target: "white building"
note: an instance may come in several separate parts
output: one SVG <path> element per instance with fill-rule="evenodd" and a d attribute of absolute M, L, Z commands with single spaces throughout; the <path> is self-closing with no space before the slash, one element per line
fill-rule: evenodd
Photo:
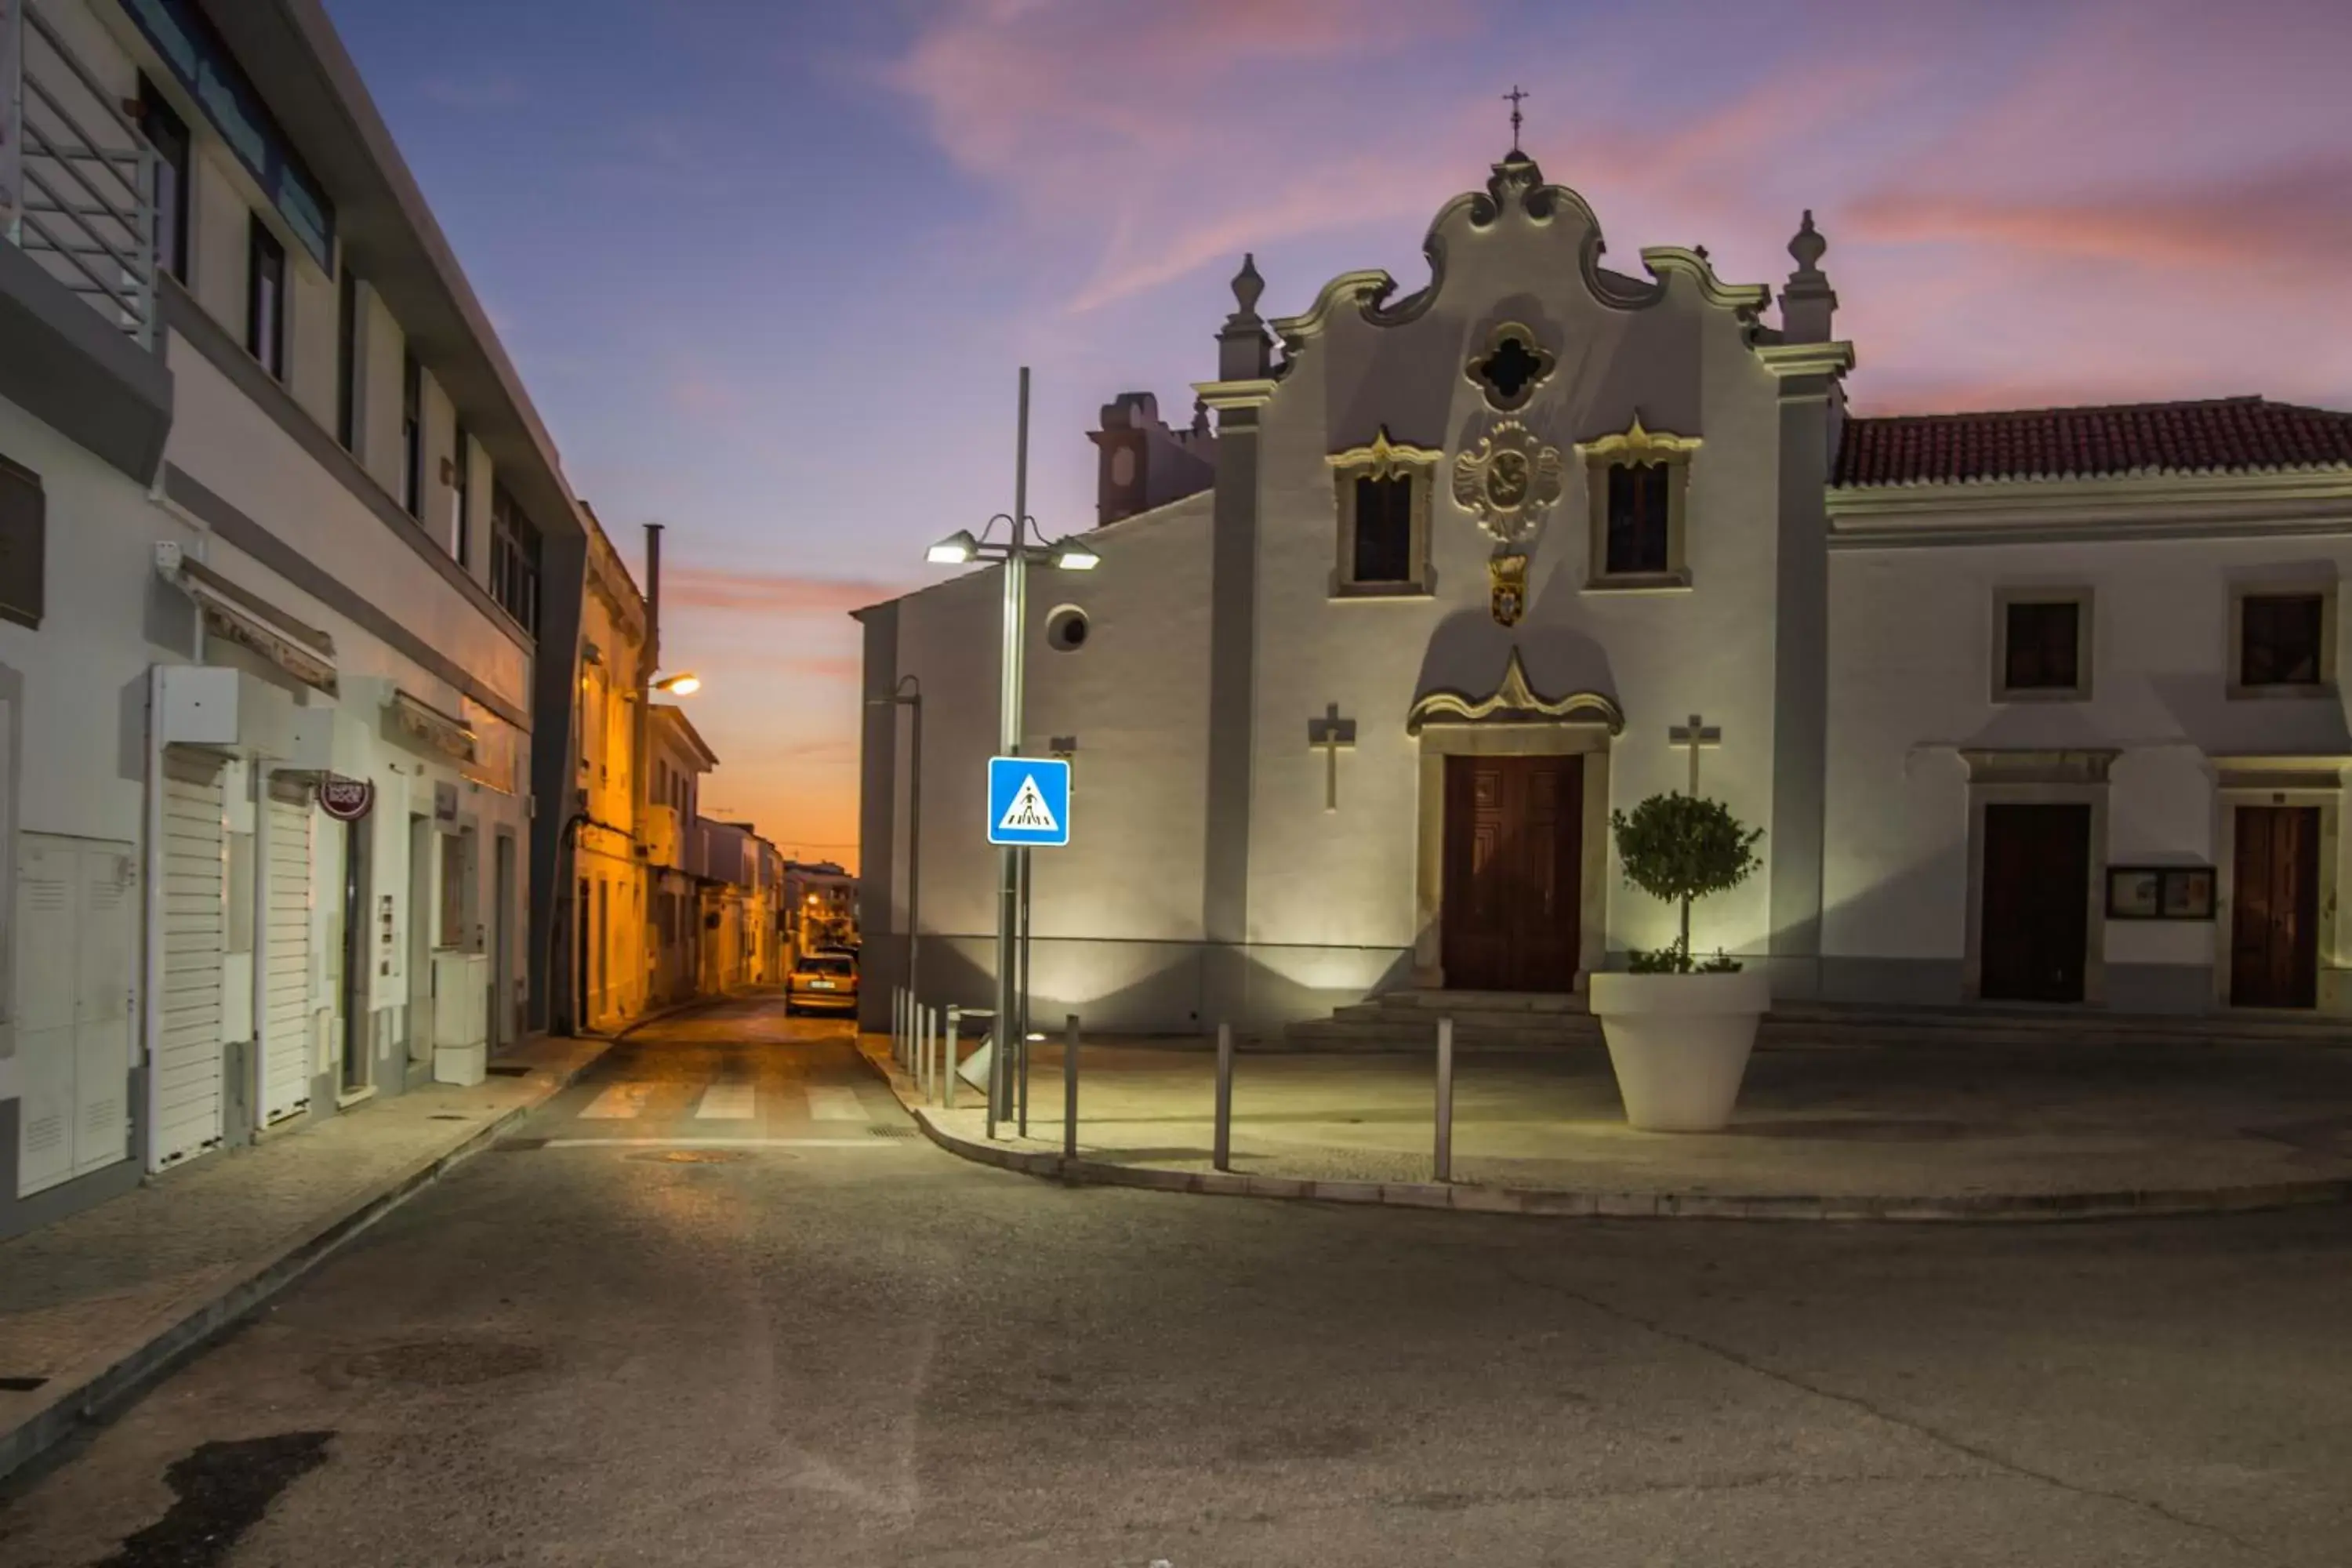
<path fill-rule="evenodd" d="M 1782 291 L 1720 280 L 1700 250 L 1645 248 L 1636 276 L 1607 267 L 1595 215 L 1517 150 L 1432 226 L 1428 286 L 1402 297 L 1383 272 L 1340 275 L 1301 314 L 1265 321 L 1247 263 L 1200 399 L 1218 426 L 1171 432 L 1139 394 L 1105 408 L 1096 572 L 1031 574 L 1025 752 L 1074 757 L 1073 847 L 1034 853 L 1033 1017 L 1074 1011 L 1107 1029 L 1277 1024 L 1406 987 L 1573 993 L 1588 974 L 1672 939 L 1672 911 L 1622 882 L 1609 814 L 1689 781 L 1764 832 L 1760 874 L 1697 909 L 1694 944 L 1768 970 L 1779 996 L 1921 1004 L 2021 1002 L 2134 1010 L 2344 1010 L 2342 771 L 2352 757 L 2340 689 L 2339 580 L 2352 550 L 2352 416 L 2242 400 L 2152 406 L 1876 419 L 1849 416 L 1822 239 L 1807 214 Z M 905 716 L 868 704 L 862 847 L 872 1027 L 904 949 L 908 832 L 921 812 L 924 973 L 984 1000 L 997 873 L 983 837 L 983 760 L 993 748 L 999 583 L 975 573 L 862 612 L 869 699 L 920 682 L 927 763 L 918 788 Z"/>
<path fill-rule="evenodd" d="M 530 809 L 534 710 L 553 715 L 540 766 L 563 784 L 583 529 L 551 444 L 316 0 L 257 6 L 202 0 L 21 0 L 0 55 L 0 89 L 23 84 L 26 136 L 0 170 L 23 204 L 0 259 L 0 456 L 7 459 L 0 686 L 6 737 L 8 1026 L 0 1036 L 0 1233 L 31 1225 L 222 1147 L 445 1076 L 478 1073 L 483 1052 L 519 1031 L 535 968 L 525 928 L 527 878 L 551 876 L 552 850 Z"/>

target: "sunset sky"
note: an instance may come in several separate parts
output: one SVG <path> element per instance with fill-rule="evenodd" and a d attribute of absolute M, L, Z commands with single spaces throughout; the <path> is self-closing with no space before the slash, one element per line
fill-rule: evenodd
<path fill-rule="evenodd" d="M 667 523 L 666 665 L 706 677 L 690 711 L 721 760 L 704 809 L 751 820 L 789 852 L 855 861 L 858 640 L 846 611 L 932 579 L 921 547 L 1011 505 L 1016 367 L 1035 367 L 1032 511 L 1055 533 L 1090 523 L 1097 410 L 1120 390 L 1150 390 L 1183 420 L 1243 250 L 1256 252 L 1269 316 L 1302 310 L 1333 272 L 1381 266 L 1417 288 L 1427 222 L 1508 147 L 1507 89 L 1527 88 L 1527 150 L 1593 205 L 1622 268 L 1644 244 L 1706 244 L 1727 279 L 1780 284 L 1800 210 L 1814 209 L 1859 366 L 1848 385 L 1860 413 L 2253 394 L 2352 409 L 2352 4 L 2310 0 L 1616 5 L 1436 0 L 329 0 L 330 9 L 560 447 L 569 477 L 635 562 L 643 521 Z"/>

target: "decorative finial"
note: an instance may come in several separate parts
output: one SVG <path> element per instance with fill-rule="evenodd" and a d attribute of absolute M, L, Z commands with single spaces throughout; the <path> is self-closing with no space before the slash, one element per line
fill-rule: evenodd
<path fill-rule="evenodd" d="M 1255 319 L 1256 313 L 1256 306 L 1265 288 L 1264 280 L 1255 268 L 1254 253 L 1245 253 L 1244 266 L 1232 281 L 1231 287 L 1238 306 L 1237 316 Z"/>
<path fill-rule="evenodd" d="M 1710 253 L 1706 246 L 1701 244 L 1694 247 L 1694 254 L 1702 261 L 1708 260 Z"/>
<path fill-rule="evenodd" d="M 1818 274 L 1820 261 L 1828 247 L 1828 243 L 1816 228 L 1812 211 L 1805 208 L 1800 229 L 1788 244 L 1788 252 L 1798 261 L 1801 273 L 1811 275 Z"/>
<path fill-rule="evenodd" d="M 1510 117 L 1512 131 L 1511 153 L 1515 156 L 1520 153 L 1521 127 L 1523 119 L 1519 105 L 1530 95 L 1515 85 L 1507 94 L 1500 95 L 1503 100 L 1511 103 L 1512 107 Z"/>
<path fill-rule="evenodd" d="M 1204 398 L 1196 397 L 1191 428 L 1195 435 L 1205 435 L 1210 429 L 1209 411 Z"/>

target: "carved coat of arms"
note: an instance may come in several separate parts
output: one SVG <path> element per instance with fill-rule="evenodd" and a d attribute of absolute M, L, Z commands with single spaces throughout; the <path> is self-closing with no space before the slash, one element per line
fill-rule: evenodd
<path fill-rule="evenodd" d="M 1518 552 L 1495 554 L 1488 562 L 1491 585 L 1490 612 L 1497 625 L 1507 627 L 1517 625 L 1524 614 L 1528 557 Z"/>
<path fill-rule="evenodd" d="M 1474 449 L 1465 450 L 1454 460 L 1452 492 L 1457 503 L 1478 518 L 1482 530 L 1501 544 L 1514 544 L 1530 536 L 1543 511 L 1559 500 L 1563 489 L 1562 459 L 1558 448 L 1543 445 L 1530 429 L 1517 420 L 1504 420 L 1494 426 Z"/>

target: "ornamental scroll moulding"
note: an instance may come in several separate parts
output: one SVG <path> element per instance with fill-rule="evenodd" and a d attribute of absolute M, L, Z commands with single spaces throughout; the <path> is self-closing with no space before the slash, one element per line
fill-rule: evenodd
<path fill-rule="evenodd" d="M 1482 530 L 1501 544 L 1514 544 L 1530 536 L 1542 512 L 1559 500 L 1563 489 L 1561 456 L 1557 448 L 1543 445 L 1528 428 L 1514 419 L 1498 423 L 1473 449 L 1463 452 L 1455 458 L 1453 487 L 1455 502 L 1477 516 Z"/>

